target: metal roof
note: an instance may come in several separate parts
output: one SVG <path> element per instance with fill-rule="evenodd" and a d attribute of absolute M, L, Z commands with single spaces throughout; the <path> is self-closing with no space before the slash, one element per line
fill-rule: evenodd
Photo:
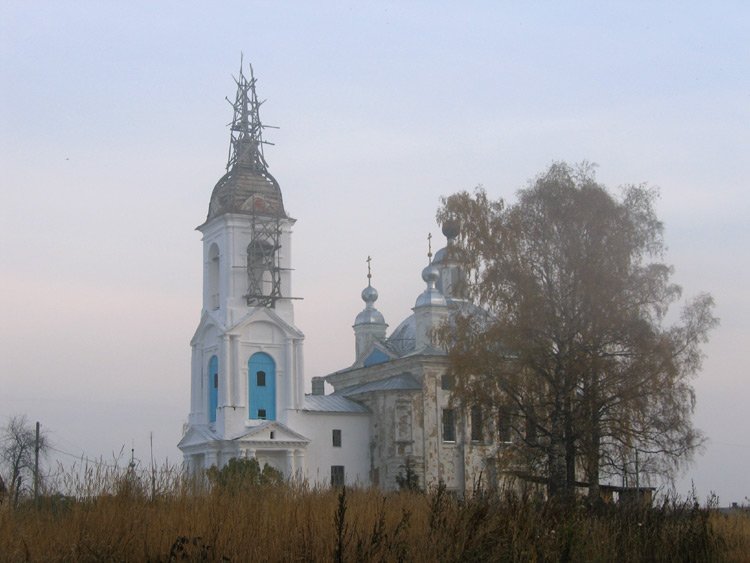
<path fill-rule="evenodd" d="M 369 413 L 370 411 L 364 406 L 343 396 L 333 395 L 305 395 L 304 407 L 302 410 L 309 412 L 351 413 Z"/>
<path fill-rule="evenodd" d="M 368 392 L 381 391 L 416 390 L 421 390 L 422 386 L 420 382 L 409 373 L 404 373 L 379 380 L 357 385 L 350 386 L 336 391 L 332 396 L 339 396 L 343 397 L 360 394 Z"/>

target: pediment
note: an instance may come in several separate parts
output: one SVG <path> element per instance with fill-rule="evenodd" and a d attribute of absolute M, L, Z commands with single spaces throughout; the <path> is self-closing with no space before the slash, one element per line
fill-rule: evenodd
<path fill-rule="evenodd" d="M 285 425 L 277 421 L 265 421 L 256 426 L 249 428 L 248 431 L 234 438 L 233 441 L 246 446 L 251 447 L 262 445 L 266 446 L 275 444 L 280 445 L 288 445 L 292 444 L 298 447 L 305 447 L 310 441 L 310 439 L 294 431 Z M 273 431 L 273 438 L 270 436 Z"/>
<path fill-rule="evenodd" d="M 368 367 L 380 363 L 384 363 L 397 358 L 385 345 L 380 342 L 373 342 L 360 356 L 351 367 L 353 368 Z M 367 363 L 369 359 L 374 359 L 376 360 L 371 363 Z"/>
<path fill-rule="evenodd" d="M 272 309 L 264 307 L 260 307 L 252 310 L 245 316 L 239 320 L 236 324 L 227 330 L 228 333 L 240 334 L 245 329 L 253 324 L 266 322 L 272 324 L 280 329 L 284 334 L 288 338 L 300 339 L 304 338 L 304 334 L 298 329 L 285 321 L 277 314 Z"/>
<path fill-rule="evenodd" d="M 226 328 L 215 311 L 209 311 L 203 310 L 199 324 L 190 341 L 191 346 L 197 344 L 201 339 L 202 335 L 206 328 L 213 325 L 219 333 L 225 333 Z"/>
<path fill-rule="evenodd" d="M 189 426 L 189 428 L 178 444 L 178 448 L 183 449 L 193 446 L 205 445 L 206 443 L 216 442 L 221 440 L 218 435 L 209 428 L 205 426 L 194 426 Z"/>

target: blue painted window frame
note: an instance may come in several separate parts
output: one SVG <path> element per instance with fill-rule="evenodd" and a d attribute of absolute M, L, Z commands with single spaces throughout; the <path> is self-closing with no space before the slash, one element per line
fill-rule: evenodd
<path fill-rule="evenodd" d="M 248 403 L 249 407 L 248 418 L 255 419 L 276 420 L 276 367 L 273 358 L 264 352 L 259 352 L 252 355 L 248 361 Z M 264 373 L 264 385 L 259 385 L 258 372 Z M 265 416 L 260 415 L 265 411 Z"/>
<path fill-rule="evenodd" d="M 209 359 L 208 370 L 209 404 L 209 422 L 216 422 L 216 415 L 218 404 L 218 357 L 214 355 Z"/>

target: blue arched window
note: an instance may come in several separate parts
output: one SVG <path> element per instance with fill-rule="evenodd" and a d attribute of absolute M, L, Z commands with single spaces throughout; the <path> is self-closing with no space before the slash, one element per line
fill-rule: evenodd
<path fill-rule="evenodd" d="M 275 362 L 268 354 L 260 352 L 251 356 L 248 363 L 249 419 L 276 420 L 276 385 Z"/>
<path fill-rule="evenodd" d="M 209 422 L 215 422 L 218 403 L 218 357 L 215 355 L 210 358 L 208 366 L 208 377 L 209 399 Z"/>

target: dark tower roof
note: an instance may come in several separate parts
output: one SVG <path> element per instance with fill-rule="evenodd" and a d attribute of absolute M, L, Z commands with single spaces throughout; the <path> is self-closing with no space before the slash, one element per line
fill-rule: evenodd
<path fill-rule="evenodd" d="M 213 190 L 209 206 L 207 221 L 226 213 L 233 213 L 274 217 L 286 217 L 280 188 L 278 183 L 268 171 L 268 167 L 263 154 L 263 145 L 268 143 L 262 140 L 262 129 L 267 126 L 262 125 L 259 118 L 259 108 L 262 103 L 258 101 L 255 89 L 255 81 L 251 64 L 249 80 L 244 76 L 241 63 L 239 77 L 235 79 L 237 86 L 237 92 L 235 101 L 228 100 L 233 107 L 234 115 L 231 125 L 231 137 L 227 172 L 219 181 Z"/>

